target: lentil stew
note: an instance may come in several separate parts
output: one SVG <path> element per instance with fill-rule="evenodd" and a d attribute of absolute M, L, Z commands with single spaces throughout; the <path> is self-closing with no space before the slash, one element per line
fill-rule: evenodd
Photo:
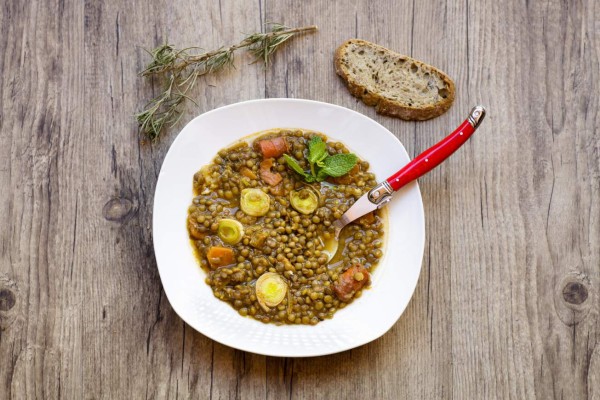
<path fill-rule="evenodd" d="M 294 157 L 304 170 L 308 170 L 307 153 L 308 141 L 317 134 L 322 138 L 330 155 L 350 152 L 342 143 L 330 141 L 323 135 L 312 131 L 278 129 L 262 133 L 251 142 L 241 141 L 220 151 L 211 163 L 196 173 L 193 178 L 194 198 L 188 210 L 187 229 L 201 267 L 207 274 L 206 281 L 216 297 L 228 303 L 242 316 L 249 316 L 265 323 L 286 324 L 315 324 L 333 316 L 335 312 L 353 302 L 370 283 L 370 276 L 383 254 L 385 224 L 382 211 L 378 210 L 350 224 L 342 231 L 337 255 L 330 261 L 324 250 L 333 236 L 333 223 L 361 196 L 378 183 L 367 162 L 360 159 L 348 174 L 321 182 L 306 183 L 301 176 L 287 166 L 284 154 Z"/>

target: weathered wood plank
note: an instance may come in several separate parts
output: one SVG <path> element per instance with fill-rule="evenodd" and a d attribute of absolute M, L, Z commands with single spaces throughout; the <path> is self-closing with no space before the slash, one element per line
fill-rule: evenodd
<path fill-rule="evenodd" d="M 82 30 L 82 8 L 76 5 L 8 2 L 2 6 L 1 15 L 3 34 L 0 40 L 2 52 L 2 148 L 3 172 L 0 181 L 2 188 L 1 243 L 0 288 L 11 301 L 0 311 L 0 356 L 2 360 L 0 394 L 1 398 L 54 398 L 66 393 L 60 377 L 69 372 L 74 378 L 81 369 L 80 359 L 82 322 L 79 316 L 81 297 L 78 292 L 81 282 L 79 269 L 72 269 L 79 250 L 75 247 L 77 196 L 82 160 L 75 155 L 79 144 L 84 143 L 74 134 L 82 129 L 81 119 L 72 118 L 73 113 L 81 113 L 83 71 L 73 61 L 79 59 Z"/>
<path fill-rule="evenodd" d="M 534 210 L 523 221 L 528 234 L 527 253 L 536 255 L 528 260 L 527 285 L 530 295 L 526 297 L 527 319 L 533 334 L 533 363 L 544 366 L 536 376 L 536 392 L 548 397 L 583 398 L 590 396 L 593 378 L 600 375 L 597 363 L 593 369 L 592 356 L 597 348 L 599 299 L 595 294 L 600 286 L 600 227 L 598 195 L 599 187 L 599 148 L 598 79 L 600 72 L 598 57 L 600 45 L 597 4 L 593 1 L 566 5 L 552 1 L 546 6 L 537 5 L 531 9 L 530 16 L 536 34 L 528 44 L 534 50 L 530 68 L 539 71 L 539 82 L 528 81 L 529 100 L 534 108 L 532 116 L 525 112 L 531 132 L 524 156 L 532 162 L 527 166 L 535 172 L 525 185 L 520 185 L 519 196 L 523 208 Z M 583 302 L 584 292 L 589 295 Z"/>
<path fill-rule="evenodd" d="M 151 86 L 136 75 L 148 58 L 138 46 L 154 47 L 166 40 L 179 46 L 198 45 L 208 48 L 216 48 L 239 40 L 244 34 L 260 28 L 259 11 L 254 2 L 249 10 L 249 3 L 229 2 L 186 3 L 174 8 L 167 2 L 155 2 L 152 14 L 131 14 L 129 8 L 145 8 L 144 4 L 107 4 L 101 9 L 90 8 L 90 19 L 97 23 L 97 29 L 90 29 L 85 43 L 90 64 L 94 64 L 110 49 L 116 51 L 116 36 L 119 35 L 119 54 L 115 63 L 111 65 L 88 86 L 92 92 L 98 84 L 107 95 L 112 89 L 121 99 L 108 104 L 105 96 L 90 100 L 89 108 L 102 110 L 99 115 L 114 113 L 113 120 L 95 119 L 92 130 L 104 132 L 102 159 L 98 178 L 90 180 L 90 185 L 97 185 L 101 177 L 109 177 L 96 192 L 102 195 L 95 207 L 103 207 L 106 202 L 116 198 L 129 200 L 133 205 L 131 213 L 115 222 L 102 223 L 110 231 L 104 240 L 115 242 L 114 253 L 105 258 L 119 261 L 110 268 L 119 272 L 112 276 L 95 269 L 86 281 L 98 286 L 89 290 L 98 294 L 100 287 L 111 287 L 105 302 L 113 307 L 108 317 L 110 328 L 101 336 L 98 345 L 90 346 L 84 359 L 100 358 L 106 363 L 101 370 L 105 382 L 120 382 L 115 387 L 105 386 L 96 379 L 88 392 L 112 398 L 134 397 L 161 398 L 181 397 L 196 398 L 230 398 L 243 389 L 230 384 L 238 380 L 243 353 L 214 343 L 186 326 L 174 313 L 162 291 L 152 251 L 150 226 L 154 187 L 162 159 L 181 124 L 155 145 L 140 144 L 131 115 L 152 95 Z M 247 58 L 239 57 L 236 70 L 199 80 L 194 92 L 198 107 L 189 106 L 182 120 L 187 121 L 199 113 L 228 103 L 259 97 L 264 91 L 264 74 L 260 65 L 247 66 Z M 99 320 L 100 306 L 89 306 L 87 314 L 96 314 L 94 320 Z M 113 350 L 120 347 L 127 348 L 127 357 Z M 95 38 L 106 38 L 98 47 Z M 132 377 L 132 366 L 140 366 Z M 88 373 L 95 369 L 89 364 Z M 94 326 L 91 320 L 86 326 Z"/>
<path fill-rule="evenodd" d="M 593 0 L 574 2 L 427 2 L 209 1 L 172 3 L 156 0 L 148 2 L 8 2 L 0 8 L 0 104 L 0 225 L 0 282 L 0 398 L 390 398 L 600 398 L 600 323 L 600 136 L 599 132 L 600 10 Z M 456 125 L 476 102 L 489 106 L 490 115 L 476 136 L 444 165 L 420 181 L 426 211 L 427 241 L 422 274 L 414 297 L 402 318 L 386 335 L 371 344 L 341 354 L 309 359 L 281 359 L 252 355 L 217 344 L 191 329 L 176 316 L 162 291 L 152 251 L 150 222 L 155 181 L 163 158 L 178 129 L 195 114 L 226 104 L 264 96 L 309 98 L 339 104 L 371 116 L 395 133 L 414 156 L 433 144 Z M 260 28 L 265 20 L 295 25 L 318 24 L 320 32 L 294 40 L 278 53 L 270 70 L 240 56 L 236 70 L 203 79 L 194 92 L 200 107 L 188 109 L 181 124 L 155 145 L 141 144 L 131 115 L 158 89 L 136 76 L 147 58 L 139 46 L 152 47 L 166 39 L 179 46 L 220 47 Z M 332 51 L 351 36 L 370 40 L 439 66 L 457 81 L 457 100 L 450 112 L 432 121 L 412 123 L 381 116 L 349 95 L 332 69 Z"/>
<path fill-rule="evenodd" d="M 445 5 L 437 3 L 427 7 L 413 7 L 413 2 L 383 3 L 361 2 L 351 7 L 339 2 L 329 9 L 322 9 L 319 2 L 295 6 L 303 9 L 292 19 L 293 25 L 315 21 L 321 30 L 315 38 L 306 38 L 306 48 L 294 46 L 290 50 L 293 58 L 288 61 L 280 57 L 270 79 L 268 74 L 269 96 L 286 96 L 316 99 L 342 105 L 359 111 L 376 119 L 398 136 L 411 154 L 424 150 L 441 138 L 464 113 L 456 112 L 457 106 L 444 116 L 436 120 L 418 124 L 376 115 L 373 108 L 364 105 L 350 95 L 334 72 L 332 60 L 334 49 L 347 39 L 356 37 L 382 44 L 399 52 L 420 57 L 439 66 L 455 76 L 462 66 L 458 57 L 449 50 L 436 58 L 436 44 L 440 38 L 427 35 L 427 41 L 419 43 L 418 26 L 440 26 L 439 35 L 448 38 L 444 45 L 450 50 L 466 42 L 465 35 L 458 35 L 455 31 L 461 28 L 460 24 L 443 24 Z M 451 386 L 449 316 L 445 303 L 449 292 L 449 270 L 445 268 L 429 270 L 432 260 L 447 260 L 447 243 L 439 241 L 440 245 L 426 248 L 423 273 L 414 298 L 400 322 L 382 339 L 349 353 L 307 360 L 294 360 L 293 398 L 328 396 L 339 398 L 369 397 L 374 398 L 438 398 L 449 394 Z M 423 190 L 428 217 L 432 211 L 437 218 L 428 220 L 428 233 L 433 229 L 443 237 L 448 237 L 449 223 L 448 209 L 444 207 L 428 207 L 428 199 L 433 205 L 446 201 L 448 193 L 442 185 L 442 189 Z M 292 5 L 288 2 L 277 2 L 269 11 L 275 15 L 272 19 L 293 17 L 288 11 Z M 303 55 L 310 52 L 316 48 L 310 63 L 303 62 Z M 429 179 L 443 180 L 443 172 L 436 171 Z M 432 49 L 428 52 L 414 53 L 419 46 Z M 449 69 L 449 63 L 456 59 L 456 70 Z M 450 18 L 458 16 L 450 10 Z M 422 143 L 426 136 L 429 143 Z"/>

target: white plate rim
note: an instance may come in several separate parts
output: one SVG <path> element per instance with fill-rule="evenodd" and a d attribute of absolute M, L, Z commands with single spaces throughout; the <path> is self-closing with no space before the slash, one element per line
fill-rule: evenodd
<path fill-rule="evenodd" d="M 241 350 L 268 356 L 285 357 L 309 357 L 320 356 L 337 353 L 361 346 L 379 338 L 391 329 L 404 312 L 414 294 L 422 266 L 422 262 L 425 239 L 425 222 L 424 209 L 419 187 L 417 182 L 413 182 L 404 189 L 415 193 L 418 198 L 418 207 L 416 211 L 420 216 L 421 233 L 417 239 L 420 254 L 416 277 L 411 285 L 408 300 L 396 311 L 397 317 L 386 326 L 380 329 L 377 335 L 372 335 L 347 345 L 339 347 L 332 347 L 327 350 L 306 351 L 302 352 L 268 351 L 235 341 L 230 340 L 207 333 L 205 329 L 192 321 L 188 315 L 177 308 L 172 300 L 172 292 L 164 285 L 166 270 L 161 267 L 159 245 L 155 231 L 160 214 L 160 203 L 156 201 L 164 181 L 164 176 L 163 172 L 170 159 L 171 151 L 181 141 L 187 128 L 194 125 L 200 120 L 216 113 L 228 111 L 236 108 L 259 103 L 267 106 L 278 103 L 314 105 L 320 107 L 327 107 L 352 114 L 356 117 L 365 119 L 379 127 L 382 131 L 398 142 L 406 158 L 409 159 L 408 154 L 399 139 L 386 128 L 374 120 L 356 111 L 337 105 L 313 100 L 282 98 L 272 98 L 268 99 L 258 99 L 238 102 L 213 109 L 199 115 L 193 119 L 184 127 L 173 141 L 164 159 L 157 181 L 155 192 L 153 211 L 153 244 L 158 269 L 165 294 L 173 309 L 181 319 L 197 331 L 221 344 Z M 281 329 L 284 327 L 268 324 L 275 329 Z M 321 322 L 317 327 L 327 321 L 335 320 L 337 313 L 333 319 Z M 383 266 L 379 265 L 374 274 Z M 190 178 L 190 197 L 191 195 L 191 175 Z M 215 297 L 213 301 L 220 302 Z M 278 126 L 285 129 L 287 126 Z M 255 320 L 259 324 L 265 325 Z M 381 180 L 382 176 L 377 177 Z"/>

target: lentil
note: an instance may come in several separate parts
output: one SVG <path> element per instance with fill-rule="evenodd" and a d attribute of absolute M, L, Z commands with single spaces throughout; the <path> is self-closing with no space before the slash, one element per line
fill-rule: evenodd
<path fill-rule="evenodd" d="M 306 183 L 287 167 L 284 156 L 277 158 L 271 170 L 281 175 L 282 181 L 275 190 L 258 176 L 262 155 L 244 141 L 219 151 L 213 162 L 196 173 L 193 178 L 194 197 L 189 208 L 187 225 L 200 266 L 207 274 L 205 281 L 211 288 L 215 297 L 227 302 L 242 316 L 249 316 L 265 323 L 314 325 L 326 318 L 332 318 L 336 310 L 344 307 L 354 300 L 340 301 L 334 294 L 332 287 L 345 270 L 354 264 L 362 264 L 370 273 L 383 256 L 384 223 L 380 211 L 374 211 L 375 220 L 367 226 L 355 223 L 342 230 L 336 260 L 329 262 L 322 243 L 332 237 L 333 231 L 331 225 L 361 196 L 376 184 L 375 176 L 368 171 L 369 162 L 359 161 L 360 166 L 344 177 L 343 184 L 335 185 L 327 183 L 311 185 L 319 197 L 318 209 L 308 214 L 300 214 L 290 206 L 290 193 L 307 187 Z M 256 280 L 266 272 L 279 273 L 287 284 L 287 294 L 279 304 L 266 310 L 258 302 L 255 291 Z M 288 154 L 293 155 L 306 170 L 309 166 L 304 159 L 307 141 L 316 133 L 308 131 L 292 131 L 283 129 L 266 133 L 255 140 L 265 140 L 277 137 L 284 137 L 289 148 Z M 247 215 L 240 208 L 240 193 L 246 188 L 258 188 L 266 193 L 271 199 L 268 214 L 259 217 Z M 224 244 L 217 234 L 219 220 L 233 217 L 244 225 L 245 235 L 239 243 L 232 245 Z M 230 247 L 234 252 L 233 264 L 211 269 L 205 255 L 211 246 Z M 327 142 L 328 151 L 332 154 L 350 152 L 341 142 Z M 369 277 L 357 272 L 353 279 L 362 280 Z M 359 297 L 363 293 L 359 290 L 353 298 Z M 247 173 L 252 170 L 257 178 Z"/>

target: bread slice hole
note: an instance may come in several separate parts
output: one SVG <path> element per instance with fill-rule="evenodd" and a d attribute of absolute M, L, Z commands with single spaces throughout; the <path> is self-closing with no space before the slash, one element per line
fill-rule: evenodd
<path fill-rule="evenodd" d="M 360 55 L 364 55 L 365 51 L 363 50 L 361 50 L 357 53 Z"/>
<path fill-rule="evenodd" d="M 442 89 L 438 89 L 438 94 L 444 99 L 448 97 L 449 93 L 448 89 L 444 88 L 440 88 Z"/>
<path fill-rule="evenodd" d="M 416 64 L 414 63 L 412 63 L 411 66 L 411 71 L 412 73 L 416 73 L 418 70 L 418 68 Z"/>

